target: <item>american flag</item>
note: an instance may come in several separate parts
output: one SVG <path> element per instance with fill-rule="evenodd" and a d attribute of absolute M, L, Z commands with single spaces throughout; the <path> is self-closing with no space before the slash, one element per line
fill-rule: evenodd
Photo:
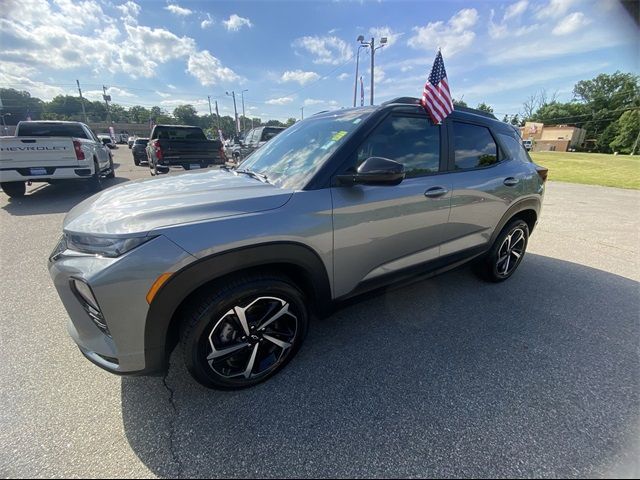
<path fill-rule="evenodd" d="M 434 123 L 439 123 L 447 117 L 454 109 L 449 89 L 447 76 L 441 52 L 439 50 L 428 79 L 425 85 L 421 101 L 422 106 L 426 109 Z"/>

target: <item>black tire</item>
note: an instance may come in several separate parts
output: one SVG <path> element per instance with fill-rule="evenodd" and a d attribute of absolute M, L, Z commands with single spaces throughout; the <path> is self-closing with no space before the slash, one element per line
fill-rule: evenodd
<path fill-rule="evenodd" d="M 102 190 L 103 188 L 101 173 L 99 169 L 99 165 L 97 161 L 98 160 L 94 160 L 94 170 L 95 172 L 89 180 L 89 186 L 91 190 L 96 192 Z"/>
<path fill-rule="evenodd" d="M 516 219 L 506 225 L 496 239 L 491 249 L 476 265 L 476 271 L 481 278 L 490 282 L 501 282 L 506 280 L 514 274 L 524 258 L 528 244 L 529 236 L 529 229 L 527 223 L 520 219 Z M 507 239 L 511 236 L 510 240 Z"/>
<path fill-rule="evenodd" d="M 140 166 L 140 162 L 138 158 L 134 156 L 133 159 L 135 167 L 136 166 Z"/>
<path fill-rule="evenodd" d="M 23 197 L 26 192 L 26 182 L 1 182 L 0 186 L 5 193 L 7 195 L 12 198 L 16 198 Z"/>
<path fill-rule="evenodd" d="M 194 379 L 205 387 L 226 390 L 233 390 L 251 387 L 268 379 L 283 369 L 299 350 L 307 333 L 308 317 L 303 294 L 288 278 L 273 274 L 256 274 L 238 277 L 212 286 L 207 293 L 196 298 L 182 322 L 180 339 L 186 366 Z M 238 348 L 209 362 L 216 345 L 220 351 L 230 348 Z M 238 308 L 242 310 L 249 335 L 246 334 L 239 317 L 236 313 Z M 269 318 L 275 318 L 270 325 Z"/>
<path fill-rule="evenodd" d="M 110 171 L 109 172 L 106 176 L 107 179 L 111 179 L 115 178 L 115 170 L 114 165 L 113 158 L 114 157 L 110 156 L 110 160 L 109 167 Z"/>

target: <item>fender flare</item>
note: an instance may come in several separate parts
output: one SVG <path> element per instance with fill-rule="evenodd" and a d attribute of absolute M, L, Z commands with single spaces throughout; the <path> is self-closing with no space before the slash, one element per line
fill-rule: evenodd
<path fill-rule="evenodd" d="M 145 325 L 145 371 L 165 370 L 173 345 L 168 345 L 174 315 L 185 298 L 200 287 L 213 280 L 243 270 L 278 264 L 293 267 L 304 275 L 306 286 L 312 288 L 314 306 L 321 309 L 328 308 L 332 299 L 329 278 L 324 264 L 317 253 L 308 246 L 294 242 L 272 242 L 230 250 L 199 259 L 172 275 L 157 293 L 148 310 Z"/>
<path fill-rule="evenodd" d="M 533 196 L 518 201 L 509 207 L 498 223 L 490 239 L 489 246 L 492 246 L 495 240 L 505 226 L 509 221 L 512 218 L 519 213 L 526 210 L 533 210 L 536 214 L 536 219 L 538 219 L 541 208 L 541 199 L 537 196 Z"/>

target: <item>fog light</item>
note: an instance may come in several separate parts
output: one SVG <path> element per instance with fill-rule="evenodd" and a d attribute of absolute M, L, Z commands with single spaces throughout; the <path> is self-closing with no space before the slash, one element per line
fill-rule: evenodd
<path fill-rule="evenodd" d="M 82 298 L 86 302 L 95 310 L 99 310 L 96 300 L 88 284 L 82 281 L 76 279 L 72 279 L 73 285 L 76 291 Z"/>

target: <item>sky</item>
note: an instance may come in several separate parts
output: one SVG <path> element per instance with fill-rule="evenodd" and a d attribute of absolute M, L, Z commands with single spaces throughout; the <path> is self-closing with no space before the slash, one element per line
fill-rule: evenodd
<path fill-rule="evenodd" d="M 637 27 L 616 0 L 409 1 L 242 1 L 224 2 L 101 0 L 2 0 L 0 19 L 0 86 L 26 90 L 45 101 L 59 94 L 77 94 L 75 80 L 79 80 L 86 98 L 100 99 L 105 84 L 115 104 L 159 106 L 171 111 L 178 104 L 192 103 L 200 113 L 208 113 L 208 96 L 219 104 L 221 115 L 233 113 L 233 101 L 225 92 L 236 91 L 238 111 L 243 112 L 240 92 L 244 90 L 245 114 L 264 119 L 300 118 L 303 106 L 305 115 L 352 105 L 358 37 L 388 38 L 387 45 L 375 52 L 375 103 L 401 96 L 420 96 L 438 48 L 442 50 L 452 95 L 474 106 L 483 101 L 491 105 L 499 116 L 518 113 L 526 97 L 543 89 L 569 102 L 575 82 L 618 70 L 639 73 L 639 37 Z M 370 55 L 367 49 L 360 49 L 360 73 L 364 78 L 366 105 L 369 101 Z"/>

